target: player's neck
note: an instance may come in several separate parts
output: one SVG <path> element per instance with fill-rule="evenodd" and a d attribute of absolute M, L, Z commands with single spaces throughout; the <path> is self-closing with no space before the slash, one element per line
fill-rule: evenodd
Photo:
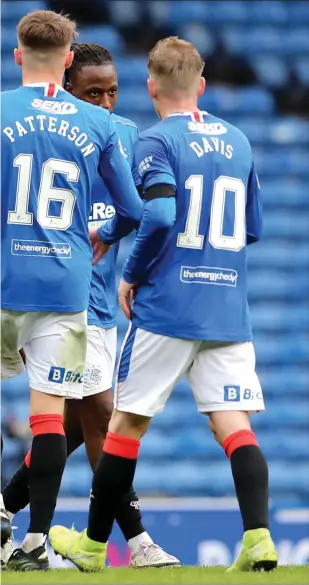
<path fill-rule="evenodd" d="M 160 115 L 161 119 L 167 118 L 170 114 L 198 111 L 197 100 L 195 99 L 190 99 L 186 98 L 185 100 L 173 101 L 165 100 L 160 103 Z"/>
<path fill-rule="evenodd" d="M 38 71 L 23 71 L 22 80 L 22 85 L 27 85 L 35 83 L 42 83 L 46 82 L 62 86 L 63 72 L 59 73 L 61 74 L 55 72 L 46 70 L 44 71 Z"/>

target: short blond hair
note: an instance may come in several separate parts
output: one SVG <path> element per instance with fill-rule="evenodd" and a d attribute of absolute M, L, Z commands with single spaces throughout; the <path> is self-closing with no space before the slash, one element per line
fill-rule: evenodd
<path fill-rule="evenodd" d="M 161 86 L 163 90 L 170 91 L 187 91 L 194 90 L 201 76 L 204 66 L 204 62 L 201 56 L 193 44 L 177 37 L 168 37 L 157 42 L 153 49 L 149 52 L 148 67 L 149 73 Z"/>
<path fill-rule="evenodd" d="M 38 51 L 42 52 L 55 50 L 64 48 L 71 45 L 76 36 L 76 23 L 67 16 L 46 10 L 38 10 L 30 13 L 21 19 L 17 27 L 17 34 L 19 43 L 25 48 L 34 51 Z"/>

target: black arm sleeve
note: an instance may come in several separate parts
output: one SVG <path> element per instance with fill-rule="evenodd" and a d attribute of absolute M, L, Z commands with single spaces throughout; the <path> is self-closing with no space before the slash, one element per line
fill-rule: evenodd
<path fill-rule="evenodd" d="M 141 199 L 143 199 L 144 193 L 142 184 L 138 184 L 140 185 L 136 185 L 136 188 L 139 195 Z"/>
<path fill-rule="evenodd" d="M 147 189 L 144 195 L 144 200 L 149 201 L 158 198 L 166 198 L 175 197 L 176 195 L 176 191 L 174 186 L 173 185 L 162 183 L 164 184 L 157 184 L 152 186 Z"/>

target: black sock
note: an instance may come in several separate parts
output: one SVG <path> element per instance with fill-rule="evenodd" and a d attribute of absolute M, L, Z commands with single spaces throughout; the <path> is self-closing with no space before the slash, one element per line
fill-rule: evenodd
<path fill-rule="evenodd" d="M 116 516 L 116 520 L 124 536 L 127 541 L 134 537 L 139 535 L 145 531 L 145 529 L 142 523 L 142 518 L 140 510 L 139 501 L 137 496 L 132 485 L 129 491 L 123 498 L 117 510 Z"/>
<path fill-rule="evenodd" d="M 232 454 L 230 459 L 237 497 L 243 521 L 244 531 L 260 528 L 268 528 L 269 524 L 268 503 L 269 499 L 268 478 L 268 468 L 267 463 L 263 454 L 259 447 L 251 444 L 239 447 Z"/>
<path fill-rule="evenodd" d="M 29 471 L 30 520 L 29 533 L 43 533 L 48 534 L 50 526 L 52 520 L 66 460 L 66 440 L 65 435 L 56 433 L 39 434 L 33 438 Z"/>
<path fill-rule="evenodd" d="M 28 505 L 29 501 L 29 470 L 24 461 L 5 487 L 3 491 L 3 495 L 4 503 L 6 510 L 13 514 L 15 514 Z"/>
<path fill-rule="evenodd" d="M 108 432 L 106 438 L 102 455 L 100 460 L 94 473 L 90 503 L 87 534 L 89 538 L 97 542 L 106 543 L 112 530 L 113 523 L 122 500 L 132 486 L 136 467 L 139 445 L 139 441 Z"/>
<path fill-rule="evenodd" d="M 26 457 L 29 461 L 28 466 L 24 461 L 4 488 L 3 495 L 4 503 L 6 510 L 13 514 L 15 514 L 26 507 L 29 503 L 29 475 L 30 453 Z M 70 440 L 68 436 L 67 447 L 67 459 L 71 453 L 75 451 L 82 443 L 79 439 L 74 438 Z"/>

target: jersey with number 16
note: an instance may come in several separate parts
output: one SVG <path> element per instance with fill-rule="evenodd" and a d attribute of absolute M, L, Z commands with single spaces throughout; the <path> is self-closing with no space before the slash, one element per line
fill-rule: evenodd
<path fill-rule="evenodd" d="M 38 83 L 1 94 L 2 110 L 1 152 L 2 166 L 2 195 L 1 208 L 2 308 L 19 311 L 72 313 L 88 309 L 92 254 L 88 233 L 88 220 L 91 204 L 91 191 L 99 171 L 108 187 L 116 209 L 118 198 L 122 210 L 129 211 L 124 198 L 141 205 L 131 176 L 131 169 L 120 151 L 118 134 L 110 115 L 107 111 L 77 99 L 55 84 Z"/>
<path fill-rule="evenodd" d="M 247 268 L 246 245 L 259 239 L 261 228 L 261 211 L 259 197 L 259 186 L 254 167 L 251 148 L 247 139 L 238 129 L 226 122 L 204 112 L 189 112 L 171 115 L 150 129 L 142 133 L 136 147 L 136 161 L 145 191 L 155 184 L 172 184 L 176 190 L 176 220 L 174 226 L 170 229 L 163 246 L 148 267 L 144 280 L 140 283 L 133 309 L 133 322 L 137 327 L 156 333 L 168 336 L 188 339 L 236 342 L 251 340 L 251 326 L 247 300 Z"/>

